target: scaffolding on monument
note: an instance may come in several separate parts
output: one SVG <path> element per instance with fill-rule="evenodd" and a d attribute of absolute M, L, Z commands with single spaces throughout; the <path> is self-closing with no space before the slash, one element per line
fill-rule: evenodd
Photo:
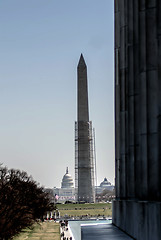
<path fill-rule="evenodd" d="M 89 150 L 90 166 L 89 166 L 91 170 L 92 190 L 93 188 L 93 202 L 95 202 L 95 179 L 96 167 L 95 165 L 96 161 L 95 156 L 96 158 L 95 150 L 94 137 L 94 129 L 92 127 L 92 121 L 88 121 L 90 122 L 87 122 L 89 127 L 88 128 L 88 132 Z M 75 122 L 75 198 L 78 202 L 78 122 Z"/>

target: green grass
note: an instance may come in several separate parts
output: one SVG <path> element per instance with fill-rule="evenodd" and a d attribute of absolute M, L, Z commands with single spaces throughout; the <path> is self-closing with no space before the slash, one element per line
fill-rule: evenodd
<path fill-rule="evenodd" d="M 22 230 L 24 231 L 12 240 L 60 240 L 60 225 L 58 223 L 52 222 L 47 222 L 49 221 L 39 224 L 35 224 L 32 230 L 27 228 L 28 229 Z"/>
<path fill-rule="evenodd" d="M 74 208 L 80 209 L 78 208 L 84 209 L 82 208 L 86 209 L 88 208 L 92 209 L 95 208 L 93 209 L 97 209 L 101 208 L 100 209 L 108 207 L 111 207 L 111 203 L 87 203 L 83 204 L 57 204 L 57 208 L 60 210 L 63 209 L 76 209 Z"/>
<path fill-rule="evenodd" d="M 98 215 L 102 216 L 111 217 L 112 215 L 112 207 L 110 203 L 97 203 L 93 204 L 57 204 L 57 207 L 60 213 L 60 216 L 63 217 L 66 215 L 71 216 L 80 216 L 84 215 L 93 216 L 98 216 Z"/>
<path fill-rule="evenodd" d="M 110 203 L 96 203 L 94 204 L 57 204 L 57 207 L 60 212 L 60 216 L 63 217 L 66 215 L 73 217 L 77 216 L 79 217 L 83 215 L 88 215 L 89 217 L 96 216 L 100 216 L 111 217 L 112 215 L 112 207 Z M 46 221 L 46 222 L 39 224 L 35 224 L 33 228 L 34 229 L 25 229 L 21 234 L 14 238 L 14 240 L 60 240 L 60 228 L 58 223 L 50 222 Z"/>

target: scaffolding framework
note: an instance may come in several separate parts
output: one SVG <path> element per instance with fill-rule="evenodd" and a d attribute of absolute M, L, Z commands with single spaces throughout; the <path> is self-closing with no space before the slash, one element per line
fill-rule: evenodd
<path fill-rule="evenodd" d="M 75 178 L 76 200 L 79 202 L 83 201 L 84 202 L 95 202 L 95 161 L 94 156 L 95 158 L 94 150 L 95 152 L 93 138 L 94 134 L 92 126 L 92 122 L 78 121 L 80 122 L 75 122 Z"/>

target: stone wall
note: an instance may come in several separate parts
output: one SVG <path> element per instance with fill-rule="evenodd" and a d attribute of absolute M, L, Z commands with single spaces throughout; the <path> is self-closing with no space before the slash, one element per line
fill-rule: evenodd
<path fill-rule="evenodd" d="M 151 213 L 154 222 L 160 222 L 160 215 L 156 211 L 152 214 L 151 209 L 160 209 L 161 195 L 161 101 L 161 8 L 161 1 L 153 0 L 115 0 L 115 124 L 116 152 L 115 156 L 116 174 L 116 200 L 113 205 L 113 223 L 137 239 L 161 239 L 161 235 L 151 238 L 150 217 Z M 155 229 L 158 235 L 161 230 Z"/>

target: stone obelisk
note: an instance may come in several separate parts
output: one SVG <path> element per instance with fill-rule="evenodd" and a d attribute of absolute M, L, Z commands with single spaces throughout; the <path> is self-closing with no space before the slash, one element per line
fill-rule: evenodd
<path fill-rule="evenodd" d="M 76 178 L 78 190 L 77 195 L 77 199 L 80 203 L 81 201 L 88 202 L 94 202 L 95 199 L 94 194 L 94 177 L 93 172 L 94 174 L 93 157 L 92 128 L 92 124 L 89 120 L 88 97 L 87 73 L 87 67 L 82 54 L 81 54 L 77 69 L 77 98 L 78 96 L 77 103 L 77 115 L 76 130 L 77 134 L 76 141 L 76 147 L 77 151 L 76 156 L 77 159 L 75 169 L 76 167 Z"/>

